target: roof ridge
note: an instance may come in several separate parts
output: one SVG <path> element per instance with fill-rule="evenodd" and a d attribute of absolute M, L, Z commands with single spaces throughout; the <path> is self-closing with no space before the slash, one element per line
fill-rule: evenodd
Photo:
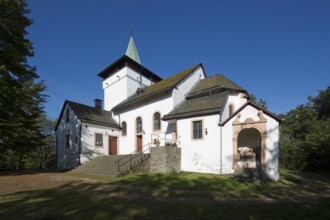
<path fill-rule="evenodd" d="M 94 107 L 96 106 L 92 106 L 81 103 L 76 102 L 69 100 L 65 100 L 65 104 L 66 103 L 70 104 L 71 103 L 73 104 L 82 106 L 90 108 L 97 111 L 102 112 L 110 113 L 112 111 L 110 111 L 103 109 L 98 109 Z M 102 111 L 99 111 L 100 110 Z"/>
<path fill-rule="evenodd" d="M 151 75 L 154 81 L 159 81 L 163 79 L 155 73 L 150 70 L 146 67 L 136 61 L 130 57 L 125 54 L 123 55 L 101 71 L 101 72 L 97 74 L 98 76 L 104 79 L 111 75 L 115 73 L 120 69 L 126 66 L 130 67 L 132 69 L 137 72 L 140 71 L 144 76 L 148 78 L 149 78 Z"/>
<path fill-rule="evenodd" d="M 69 100 L 65 100 L 59 117 L 56 124 L 55 129 L 56 131 L 60 123 L 64 113 L 65 107 L 68 105 L 73 112 L 80 121 L 104 126 L 113 127 L 119 128 L 118 122 L 111 116 L 111 111 L 109 111 L 102 109 L 98 109 L 92 106 L 76 102 Z"/>
<path fill-rule="evenodd" d="M 236 86 L 236 87 L 240 87 L 241 89 L 245 89 L 238 84 L 227 77 L 223 74 L 219 73 L 216 73 L 212 76 L 219 76 L 223 78 Z M 230 87 L 225 87 L 228 88 L 232 88 Z"/>
<path fill-rule="evenodd" d="M 173 80 L 175 83 L 173 84 L 176 85 L 184 78 L 192 72 L 199 66 L 201 65 L 200 63 L 198 64 L 196 64 L 188 68 L 173 75 L 167 78 L 162 80 L 147 87 L 144 88 L 147 88 L 149 87 L 152 86 Z M 178 82 L 175 82 L 176 80 Z M 179 76 L 181 77 L 178 77 Z"/>
<path fill-rule="evenodd" d="M 221 89 L 228 89 L 233 90 L 246 92 L 247 94 L 247 91 L 236 83 L 231 80 L 222 74 L 218 73 L 216 73 L 211 76 L 200 81 L 198 85 L 187 95 L 190 96 L 194 96 L 200 94 L 201 94 L 210 90 Z"/>
<path fill-rule="evenodd" d="M 131 103 L 135 102 L 144 98 L 152 96 L 154 94 L 158 94 L 163 91 L 166 91 L 174 87 L 190 74 L 192 72 L 197 68 L 200 66 L 202 67 L 201 63 L 192 66 L 178 73 L 171 76 L 170 77 L 148 86 L 144 87 L 144 91 L 142 93 L 136 94 L 133 95 L 128 98 L 113 108 L 112 110 L 116 110 L 121 108 Z"/>

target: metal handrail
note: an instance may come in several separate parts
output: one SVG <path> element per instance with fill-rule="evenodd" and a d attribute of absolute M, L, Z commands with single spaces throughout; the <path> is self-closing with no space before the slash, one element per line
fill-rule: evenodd
<path fill-rule="evenodd" d="M 157 133 L 152 133 L 151 136 L 151 143 L 155 146 L 154 141 L 157 140 L 164 146 L 167 146 L 167 143 L 170 143 L 171 147 L 174 144 L 178 145 L 181 141 L 179 140 L 180 138 L 180 136 L 176 134 L 174 139 L 174 133 L 159 132 Z"/>
<path fill-rule="evenodd" d="M 122 167 L 128 163 L 130 163 L 130 169 L 132 169 L 132 160 L 140 156 L 141 156 L 141 163 L 143 160 L 143 154 L 150 149 L 150 143 L 147 144 L 142 147 L 142 149 L 146 147 L 144 146 L 149 146 L 148 148 L 140 152 L 136 152 L 138 151 L 136 150 L 129 154 L 116 161 L 118 168 L 118 174 L 121 174 L 121 167 Z M 129 156 L 129 160 L 121 164 L 120 163 L 123 159 L 127 159 Z"/>
<path fill-rule="evenodd" d="M 165 147 L 167 143 L 170 143 L 172 147 L 175 143 L 175 145 L 179 146 L 181 141 L 179 140 L 181 136 L 177 136 L 176 140 L 173 140 L 173 138 L 169 139 L 170 138 L 166 138 L 166 132 L 160 132 L 158 133 L 153 133 L 151 136 L 151 143 L 149 143 L 143 146 L 142 149 L 143 149 L 147 146 L 148 146 L 147 149 L 144 150 L 140 152 L 136 152 L 138 151 L 136 150 L 129 154 L 116 161 L 118 168 L 118 174 L 121 175 L 121 168 L 128 163 L 131 170 L 133 168 L 132 163 L 133 159 L 137 158 L 137 157 L 141 156 L 141 162 L 143 162 L 143 154 L 149 150 L 153 143 L 153 137 L 155 137 L 156 136 L 159 141 L 163 141 L 164 139 L 164 145 Z M 125 161 L 122 163 L 120 162 L 127 158 L 127 161 Z M 164 138 L 158 138 L 162 135 L 164 135 Z"/>

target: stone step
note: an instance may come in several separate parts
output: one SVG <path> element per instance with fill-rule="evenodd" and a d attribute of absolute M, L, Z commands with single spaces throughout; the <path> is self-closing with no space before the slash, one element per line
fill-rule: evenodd
<path fill-rule="evenodd" d="M 121 172 L 124 170 L 130 170 L 131 166 L 133 167 L 141 163 L 141 156 L 140 154 L 135 154 L 130 157 L 126 155 L 117 155 L 103 156 L 97 157 L 90 161 L 78 167 L 74 170 L 72 172 L 80 173 L 84 173 L 100 175 L 116 177 L 119 175 L 118 172 L 118 160 L 120 160 L 121 168 Z M 142 159 L 145 160 L 145 158 L 150 156 L 147 154 L 142 154 Z M 132 162 L 129 162 L 130 158 L 132 158 Z"/>
<path fill-rule="evenodd" d="M 242 182 L 259 182 L 268 181 L 269 179 L 263 170 L 259 169 L 248 168 L 246 169 L 236 169 L 234 173 L 234 178 L 239 181 Z"/>
<path fill-rule="evenodd" d="M 91 172 L 95 171 L 96 172 L 100 172 L 109 173 L 109 172 L 113 173 L 117 173 L 119 171 L 116 169 L 95 169 L 87 168 L 83 168 L 81 169 L 76 169 L 77 172 Z"/>
<path fill-rule="evenodd" d="M 117 174 L 117 172 L 111 172 L 113 173 L 109 172 L 110 173 L 105 172 L 91 171 L 71 171 L 74 173 L 78 173 L 89 174 L 103 176 L 115 177 L 119 176 Z"/>

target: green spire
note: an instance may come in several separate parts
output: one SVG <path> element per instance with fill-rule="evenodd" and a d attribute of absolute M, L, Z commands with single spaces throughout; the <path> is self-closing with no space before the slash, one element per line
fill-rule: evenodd
<path fill-rule="evenodd" d="M 132 59 L 140 64 L 141 64 L 141 63 L 136 47 L 134 42 L 133 35 L 131 35 L 130 39 L 125 55 L 126 55 Z"/>

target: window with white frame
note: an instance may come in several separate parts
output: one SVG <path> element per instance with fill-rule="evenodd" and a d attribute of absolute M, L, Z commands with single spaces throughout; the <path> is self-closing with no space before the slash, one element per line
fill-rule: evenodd
<path fill-rule="evenodd" d="M 143 129 L 142 131 L 142 121 L 141 117 L 138 117 L 136 120 L 136 133 L 142 133 Z"/>
<path fill-rule="evenodd" d="M 98 147 L 102 147 L 103 145 L 103 134 L 99 133 L 95 133 L 95 146 Z"/>
<path fill-rule="evenodd" d="M 127 123 L 126 122 L 122 122 L 122 127 L 121 125 L 122 129 L 122 136 L 126 136 L 127 134 Z"/>
<path fill-rule="evenodd" d="M 194 121 L 192 122 L 193 130 L 193 139 L 201 139 L 203 138 L 202 131 L 203 127 L 203 123 L 202 120 L 197 120 L 199 121 Z"/>
<path fill-rule="evenodd" d="M 155 114 L 154 112 L 153 119 L 153 130 L 160 130 L 161 128 L 161 123 L 160 114 L 161 113 L 157 112 Z"/>

